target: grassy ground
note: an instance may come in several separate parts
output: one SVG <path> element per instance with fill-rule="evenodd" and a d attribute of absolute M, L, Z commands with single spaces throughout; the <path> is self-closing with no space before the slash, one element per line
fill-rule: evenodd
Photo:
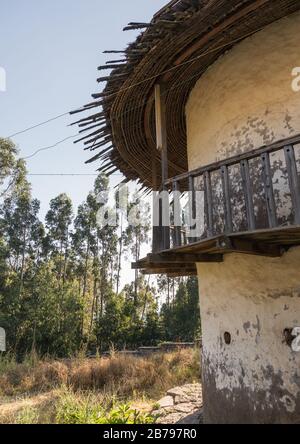
<path fill-rule="evenodd" d="M 66 423 L 70 424 L 99 423 L 151 423 L 156 421 L 150 413 L 155 405 L 155 401 L 165 394 L 167 390 L 178 385 L 199 381 L 200 377 L 199 360 L 199 353 L 191 350 L 183 350 L 177 352 L 143 358 L 119 354 L 115 354 L 110 358 L 102 358 L 90 359 L 78 358 L 56 361 L 46 359 L 41 361 L 35 356 L 28 357 L 22 364 L 17 364 L 13 358 L 8 357 L 0 359 L 0 423 Z"/>

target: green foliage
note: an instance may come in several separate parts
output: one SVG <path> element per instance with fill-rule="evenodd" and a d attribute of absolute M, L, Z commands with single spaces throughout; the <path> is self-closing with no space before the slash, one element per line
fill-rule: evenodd
<path fill-rule="evenodd" d="M 116 409 L 111 410 L 106 416 L 106 424 L 153 424 L 156 422 L 157 418 L 151 415 L 143 413 L 135 409 L 130 408 L 128 404 L 118 406 Z"/>
<path fill-rule="evenodd" d="M 32 407 L 26 407 L 19 412 L 16 419 L 16 424 L 25 425 L 38 424 L 39 415 L 38 410 Z"/>
<path fill-rule="evenodd" d="M 69 391 L 65 391 L 58 404 L 56 416 L 56 422 L 59 424 L 151 424 L 155 423 L 157 418 L 150 415 L 131 408 L 129 404 L 118 404 L 107 410 L 100 404 L 92 400 L 90 397 L 84 398 L 75 395 Z"/>
<path fill-rule="evenodd" d="M 116 218 L 117 226 L 98 225 L 99 212 L 106 217 L 113 215 L 108 199 L 109 181 L 105 176 L 99 174 L 92 190 L 74 215 L 70 198 L 64 193 L 51 200 L 44 224 L 39 220 L 39 201 L 32 197 L 30 186 L 26 178 L 26 166 L 23 160 L 18 160 L 16 147 L 9 141 L 0 139 L 0 189 L 5 191 L 0 196 L 0 259 L 0 326 L 6 329 L 8 349 L 20 359 L 32 350 L 36 350 L 42 355 L 65 357 L 88 349 L 94 352 L 107 350 L 113 346 L 117 349 L 134 348 L 143 345 L 155 345 L 162 340 L 193 340 L 199 329 L 198 287 L 196 279 L 178 282 L 165 277 L 160 277 L 157 285 L 151 285 L 136 271 L 135 280 L 120 291 L 120 277 L 123 260 L 139 259 L 142 247 L 148 240 L 150 231 L 149 210 L 135 193 L 129 200 L 129 207 L 126 211 L 124 195 L 116 195 L 119 211 Z M 127 226 L 126 217 L 136 218 L 134 226 Z M 162 296 L 166 294 L 166 303 L 160 307 Z"/>
<path fill-rule="evenodd" d="M 7 139 L 0 139 L 0 198 L 6 198 L 10 197 L 17 192 L 19 193 L 24 188 L 24 184 L 26 173 L 26 169 L 24 161 L 17 159 L 17 151 L 16 147 L 13 142 Z"/>
<path fill-rule="evenodd" d="M 174 299 L 170 305 L 164 304 L 161 311 L 162 322 L 164 327 L 164 336 L 167 340 L 192 341 L 200 334 L 200 314 L 198 290 L 198 283 L 196 278 L 190 278 L 185 282 L 181 282 L 177 291 Z"/>

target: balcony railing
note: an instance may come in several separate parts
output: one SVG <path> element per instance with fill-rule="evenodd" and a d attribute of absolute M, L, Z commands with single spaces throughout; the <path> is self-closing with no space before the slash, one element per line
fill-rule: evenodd
<path fill-rule="evenodd" d="M 300 135 L 255 150 L 239 154 L 233 157 L 222 160 L 175 177 L 166 181 L 163 185 L 163 190 L 169 197 L 168 216 L 171 224 L 163 224 L 164 214 L 163 198 L 159 202 L 159 226 L 154 228 L 153 235 L 153 253 L 164 252 L 208 240 L 223 235 L 229 236 L 238 233 L 254 233 L 260 230 L 272 230 L 284 227 L 291 227 L 300 226 L 300 183 L 299 179 L 300 161 Z M 195 228 L 197 224 L 201 227 L 200 234 Z M 199 205 L 199 200 L 203 196 L 203 205 Z"/>

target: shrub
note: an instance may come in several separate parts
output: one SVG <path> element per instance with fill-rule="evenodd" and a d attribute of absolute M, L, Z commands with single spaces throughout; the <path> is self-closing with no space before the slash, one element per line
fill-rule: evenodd
<path fill-rule="evenodd" d="M 56 422 L 59 424 L 151 424 L 155 423 L 156 419 L 155 417 L 131 408 L 129 404 L 118 404 L 110 409 L 105 409 L 102 402 L 101 403 L 91 396 L 85 397 L 79 396 L 67 390 L 61 397 L 57 407 Z"/>

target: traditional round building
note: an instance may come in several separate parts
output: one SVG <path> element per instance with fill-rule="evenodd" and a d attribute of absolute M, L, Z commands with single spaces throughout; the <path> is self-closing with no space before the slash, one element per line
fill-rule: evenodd
<path fill-rule="evenodd" d="M 134 265 L 149 273 L 166 273 L 172 276 L 198 274 L 203 338 L 202 367 L 203 371 L 204 413 L 206 423 L 298 423 L 300 419 L 300 187 L 299 177 L 300 157 L 300 77 L 300 54 L 297 36 L 300 28 L 300 1 L 284 0 L 211 1 L 173 0 L 154 16 L 150 23 L 131 23 L 126 29 L 147 28 L 117 59 L 98 69 L 111 68 L 111 74 L 98 80 L 108 82 L 102 93 L 94 94 L 94 101 L 83 109 L 101 108 L 97 112 L 77 121 L 84 131 L 90 129 L 89 135 L 81 138 L 90 150 L 98 150 L 91 161 L 101 160 L 101 170 L 110 174 L 117 169 L 121 170 L 128 180 L 138 180 L 146 188 L 163 191 L 171 194 L 170 226 L 162 226 L 162 216 L 153 231 L 153 251 L 148 257 Z M 189 194 L 190 219 L 188 223 L 173 216 L 176 209 L 180 212 L 180 196 Z M 191 235 L 198 218 L 203 220 L 201 233 Z M 198 205 L 202 195 L 204 206 Z"/>

